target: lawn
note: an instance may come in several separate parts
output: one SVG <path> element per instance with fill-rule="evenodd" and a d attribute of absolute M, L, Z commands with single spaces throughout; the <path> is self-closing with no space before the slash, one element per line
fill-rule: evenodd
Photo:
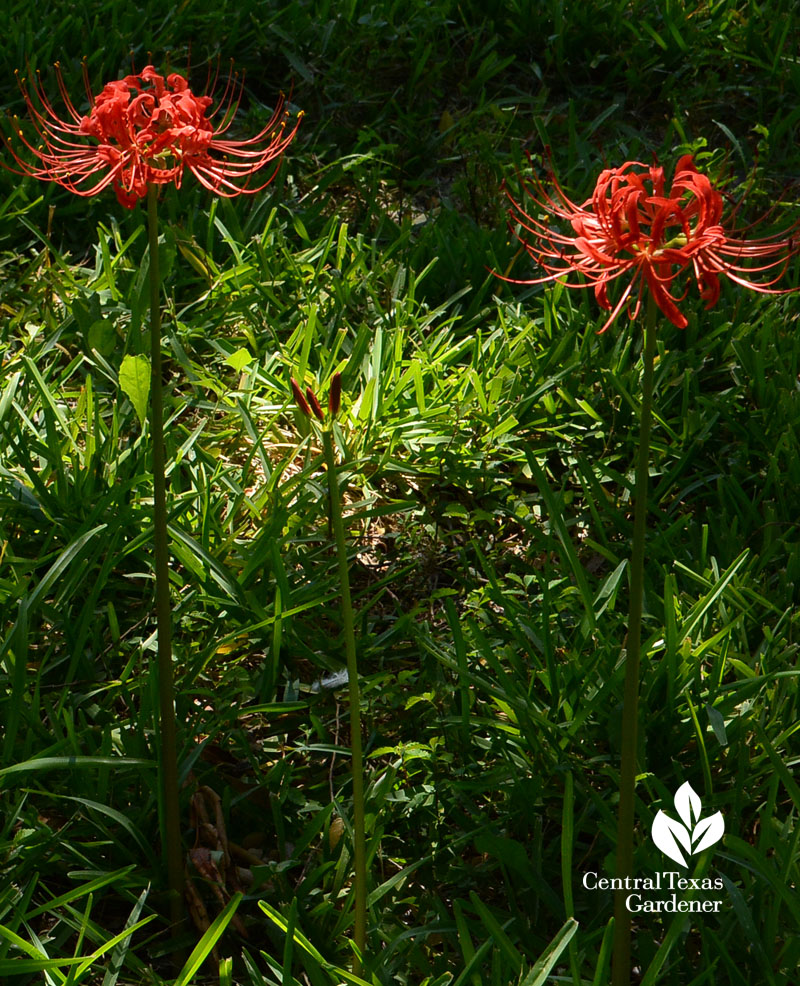
<path fill-rule="evenodd" d="M 587 201 L 602 169 L 658 159 L 669 177 L 684 154 L 721 190 L 729 227 L 752 239 L 790 228 L 799 217 L 800 21 L 793 0 L 584 0 L 443 0 L 193 1 L 179 5 L 10 1 L 1 13 L 0 84 L 6 142 L 20 128 L 35 143 L 15 70 L 62 111 L 55 62 L 80 114 L 104 84 L 150 65 L 187 75 L 194 93 L 243 79 L 233 137 L 258 133 L 284 91 L 296 134 L 266 189 L 224 199 L 189 175 L 161 187 L 158 208 L 169 569 L 184 920 L 171 922 L 162 667 L 158 657 L 152 424 L 129 371 L 149 358 L 151 254 L 145 201 L 126 209 L 109 188 L 90 198 L 20 173 L 7 146 L 0 151 L 0 790 L 0 980 L 11 984 L 321 986 L 364 982 L 378 986 L 608 986 L 611 974 L 621 754 L 637 452 L 645 366 L 643 318 L 608 320 L 593 291 L 529 282 L 543 274 L 508 227 L 508 195 L 535 212 L 524 186 L 553 172 L 575 203 Z M 685 330 L 658 312 L 646 520 L 633 853 L 634 888 L 630 982 L 650 986 L 795 986 L 800 981 L 798 653 L 800 638 L 800 296 L 758 293 L 724 277 L 720 299 L 708 309 L 692 283 L 679 303 Z M 364 760 L 367 902 L 363 965 L 357 961 L 357 804 L 349 716 L 357 702 Z M 682 814 L 688 828 L 720 811 L 725 835 L 682 865 L 665 853 L 656 818 Z M 798 259 L 753 280 L 800 288 Z M 300 405 L 289 380 L 319 396 L 324 423 Z M 359 693 L 345 671 L 350 629 L 355 640 Z M 342 404 L 333 421 L 326 400 L 338 373 Z M 331 480 L 343 511 L 344 563 Z M 686 782 L 700 802 L 675 799 Z"/>

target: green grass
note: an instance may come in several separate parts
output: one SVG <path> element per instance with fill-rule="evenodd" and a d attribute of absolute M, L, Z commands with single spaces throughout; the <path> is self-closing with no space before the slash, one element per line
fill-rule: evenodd
<path fill-rule="evenodd" d="M 612 898 L 582 888 L 583 872 L 613 873 L 633 468 L 642 364 L 640 328 L 623 318 L 606 333 L 591 293 L 506 284 L 493 277 L 513 260 L 500 187 L 551 147 L 555 170 L 578 200 L 586 196 L 600 167 L 656 154 L 670 163 L 687 150 L 736 197 L 753 177 L 741 222 L 756 218 L 782 195 L 775 225 L 796 215 L 799 28 L 792 2 L 566 3 L 293 3 L 219 8 L 217 3 L 67 6 L 13 4 L 0 15 L 4 107 L 22 111 L 12 72 L 30 63 L 53 93 L 55 59 L 77 94 L 83 54 L 94 86 L 152 58 L 182 68 L 190 45 L 193 82 L 202 88 L 208 57 L 234 58 L 247 77 L 240 133 L 257 126 L 281 87 L 306 114 L 276 182 L 256 197 L 218 202 L 189 182 L 161 202 L 166 293 L 164 371 L 184 847 L 201 840 L 195 797 L 204 784 L 218 794 L 228 840 L 242 848 L 221 897 L 192 870 L 211 927 L 186 929 L 184 983 L 342 983 L 352 958 L 352 808 L 344 692 L 315 685 L 345 663 L 322 450 L 291 401 L 290 375 L 322 393 L 340 369 L 343 409 L 334 433 L 344 490 L 361 682 L 367 776 L 368 982 L 433 986 L 607 984 Z M 124 356 L 146 350 L 146 241 L 141 210 L 123 211 L 110 193 L 88 201 L 5 172 L 0 175 L 0 868 L 0 977 L 12 983 L 172 983 L 155 777 L 154 598 L 149 440 L 117 379 Z M 633 938 L 644 983 L 793 985 L 800 960 L 796 754 L 800 486 L 797 297 L 765 298 L 728 285 L 712 312 L 687 298 L 688 330 L 659 329 L 645 586 L 636 870 L 646 875 L 665 866 L 648 832 L 683 780 L 726 817 L 726 838 L 700 866 L 726 880 L 722 910 L 701 923 L 642 914 Z M 521 257 L 513 276 L 536 276 Z"/>

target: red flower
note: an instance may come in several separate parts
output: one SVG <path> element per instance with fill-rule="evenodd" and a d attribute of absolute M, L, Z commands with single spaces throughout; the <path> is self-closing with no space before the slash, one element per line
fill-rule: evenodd
<path fill-rule="evenodd" d="M 785 271 L 789 259 L 800 250 L 800 243 L 792 237 L 797 222 L 787 232 L 752 240 L 728 236 L 722 224 L 723 199 L 707 177 L 698 172 L 690 155 L 679 159 L 670 190 L 666 192 L 663 167 L 632 162 L 601 172 L 592 197 L 579 207 L 570 200 L 551 173 L 555 196 L 550 195 L 537 179 L 525 189 L 537 207 L 549 215 L 543 218 L 525 211 L 508 193 L 512 230 L 528 252 L 547 273 L 544 277 L 514 283 L 540 283 L 559 279 L 573 271 L 584 276 L 581 283 L 562 282 L 573 288 L 593 287 L 600 306 L 611 314 L 599 332 L 605 331 L 627 303 L 630 319 L 638 316 L 644 290 L 649 290 L 657 306 L 677 328 L 685 328 L 689 322 L 677 306 L 688 293 L 688 284 L 677 298 L 672 292 L 684 276 L 695 279 L 700 295 L 709 309 L 719 300 L 721 275 L 761 293 L 781 294 L 797 289 L 776 289 L 772 287 Z M 608 286 L 619 278 L 628 280 L 614 303 L 609 299 Z M 777 268 L 781 269 L 766 282 L 753 282 L 744 276 Z M 550 217 L 563 221 L 562 232 L 550 226 Z M 754 262 L 752 266 L 742 266 L 743 261 Z"/>
<path fill-rule="evenodd" d="M 81 115 L 72 103 L 57 65 L 59 90 L 69 118 L 61 119 L 39 86 L 19 83 L 37 134 L 37 141 L 29 141 L 17 124 L 15 128 L 21 144 L 38 159 L 32 164 L 25 160 L 8 139 L 6 143 L 23 173 L 59 184 L 80 196 L 93 196 L 112 184 L 122 205 L 131 209 L 146 194 L 148 185 L 174 183 L 178 188 L 187 167 L 205 188 L 225 197 L 260 191 L 272 180 L 275 172 L 255 187 L 248 184 L 250 176 L 281 155 L 296 133 L 300 116 L 292 129 L 287 130 L 288 117 L 282 95 L 270 120 L 256 136 L 237 141 L 225 137 L 239 106 L 242 86 L 229 81 L 215 109 L 211 95 L 195 96 L 184 77 L 174 72 L 165 78 L 151 66 L 121 80 L 107 83 L 97 97 L 93 96 L 86 78 L 86 90 L 91 109 L 88 116 Z"/>

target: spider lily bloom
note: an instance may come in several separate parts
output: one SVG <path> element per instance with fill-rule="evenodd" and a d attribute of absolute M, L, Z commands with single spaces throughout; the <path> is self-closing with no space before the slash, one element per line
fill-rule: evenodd
<path fill-rule="evenodd" d="M 648 290 L 658 308 L 677 328 L 686 328 L 688 321 L 678 306 L 689 291 L 689 282 L 680 291 L 682 282 L 694 280 L 707 309 L 714 306 L 720 295 L 720 275 L 760 293 L 781 294 L 795 289 L 774 289 L 790 258 L 800 251 L 800 242 L 793 237 L 797 222 L 787 231 L 760 239 L 746 239 L 728 235 L 722 222 L 723 197 L 706 176 L 698 172 L 689 154 L 679 159 L 671 186 L 667 193 L 663 167 L 632 162 L 601 172 L 592 196 L 579 206 L 570 200 L 551 173 L 554 196 L 536 179 L 524 188 L 539 209 L 528 212 L 508 193 L 510 226 L 527 251 L 546 272 L 544 277 L 519 280 L 503 278 L 518 283 L 560 282 L 571 288 L 593 287 L 600 307 L 611 313 L 600 331 L 604 333 L 626 305 L 630 319 L 639 315 L 643 294 Z M 624 283 L 614 303 L 609 296 L 609 288 L 617 279 Z M 748 276 L 776 269 L 765 281 L 751 281 Z M 582 275 L 582 282 L 560 281 L 572 272 Z M 562 222 L 554 229 L 550 219 Z"/>
<path fill-rule="evenodd" d="M 260 191 L 273 179 L 275 172 L 259 184 L 249 185 L 250 176 L 281 155 L 296 133 L 300 116 L 292 129 L 287 128 L 288 115 L 282 94 L 271 118 L 257 135 L 237 141 L 226 136 L 240 104 L 242 85 L 229 80 L 215 109 L 212 95 L 195 96 L 184 77 L 174 72 L 165 78 L 148 65 L 141 72 L 106 84 L 98 96 L 93 96 L 84 70 L 89 115 L 79 114 L 69 95 L 57 65 L 58 86 L 68 117 L 62 120 L 39 85 L 19 83 L 37 136 L 29 141 L 15 119 L 15 133 L 26 151 L 5 140 L 23 174 L 53 181 L 81 196 L 93 196 L 112 184 L 121 204 L 130 209 L 147 194 L 147 186 L 173 183 L 179 188 L 185 168 L 192 172 L 204 187 L 224 197 Z M 36 160 L 32 164 L 24 158 L 31 154 Z"/>
<path fill-rule="evenodd" d="M 175 714 L 166 475 L 161 347 L 161 279 L 159 267 L 158 186 L 173 183 L 179 188 L 187 168 L 206 189 L 225 197 L 257 192 L 271 182 L 276 170 L 259 183 L 249 184 L 252 176 L 281 155 L 295 135 L 299 121 L 290 129 L 282 95 L 272 116 L 263 129 L 248 139 L 235 140 L 227 136 L 240 104 L 242 85 L 229 80 L 216 107 L 212 95 L 195 96 L 184 77 L 174 73 L 164 78 L 150 64 L 140 72 L 107 84 L 95 98 L 84 73 L 89 115 L 80 114 L 71 99 L 57 66 L 58 86 L 67 116 L 62 120 L 37 81 L 29 89 L 23 80 L 20 85 L 36 135 L 30 140 L 15 119 L 14 136 L 5 140 L 20 173 L 55 182 L 80 196 L 90 197 L 112 186 L 121 205 L 132 209 L 140 198 L 147 198 L 148 249 L 150 302 L 150 406 L 149 416 L 153 483 L 153 531 L 157 642 L 157 674 L 151 680 L 159 700 L 154 722 L 161 741 L 159 815 L 162 822 L 162 848 L 168 877 L 171 927 L 178 938 L 183 919 L 183 865 L 178 778 L 178 729 Z"/>

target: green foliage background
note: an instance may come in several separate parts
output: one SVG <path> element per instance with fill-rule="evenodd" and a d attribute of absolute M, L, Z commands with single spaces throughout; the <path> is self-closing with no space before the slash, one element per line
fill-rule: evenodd
<path fill-rule="evenodd" d="M 342 702 L 316 682 L 342 665 L 335 574 L 319 449 L 289 402 L 289 373 L 325 394 L 331 373 L 343 369 L 345 415 L 337 437 L 346 472 L 370 773 L 372 975 L 381 983 L 605 983 L 611 899 L 582 889 L 583 872 L 612 873 L 632 470 L 639 383 L 640 332 L 624 318 L 603 336 L 591 293 L 504 284 L 491 271 L 535 276 L 506 230 L 500 182 L 541 163 L 547 145 L 563 185 L 582 200 L 601 166 L 688 153 L 725 188 L 742 227 L 767 211 L 766 227 L 788 225 L 797 215 L 800 32 L 794 2 L 444 2 L 37 4 L 12 0 L 0 12 L 0 98 L 7 113 L 23 113 L 16 68 L 55 95 L 54 60 L 80 106 L 83 58 L 92 88 L 148 63 L 186 68 L 196 89 L 232 58 L 245 80 L 238 132 L 257 129 L 281 88 L 306 115 L 277 180 L 262 195 L 219 203 L 190 183 L 164 194 L 165 343 L 179 695 L 187 848 L 198 835 L 188 803 L 202 784 L 218 793 L 229 838 L 258 856 L 238 912 L 247 935 L 230 926 L 195 981 L 339 983 L 350 919 L 348 841 L 329 837 L 333 817 L 350 818 Z M 110 193 L 87 201 L 5 171 L 0 176 L 0 713 L 2 717 L 0 974 L 15 982 L 135 982 L 167 980 L 154 774 L 152 575 L 147 437 L 118 383 L 123 357 L 141 354 L 147 271 L 142 211 L 126 212 Z M 796 756 L 800 479 L 797 296 L 766 298 L 728 285 L 713 312 L 687 297 L 688 330 L 665 325 L 659 340 L 647 572 L 637 870 L 647 874 L 665 865 L 648 838 L 653 817 L 685 779 L 726 819 L 726 838 L 699 866 L 726 881 L 721 914 L 701 921 L 643 915 L 635 930 L 639 980 L 649 984 L 794 984 L 800 959 Z M 102 953 L 114 934 L 152 914 L 160 917 Z M 222 906 L 198 879 L 212 918 Z"/>

